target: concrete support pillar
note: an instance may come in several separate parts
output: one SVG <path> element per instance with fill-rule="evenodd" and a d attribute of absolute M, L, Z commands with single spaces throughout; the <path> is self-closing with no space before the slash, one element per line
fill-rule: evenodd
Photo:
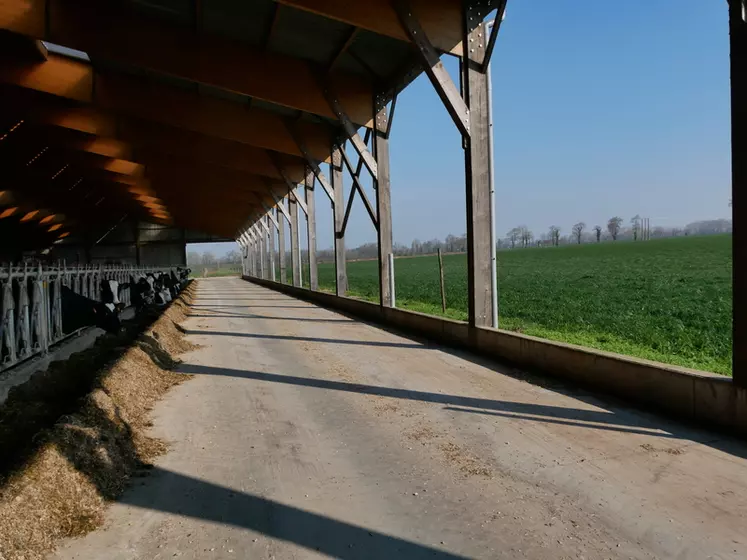
<path fill-rule="evenodd" d="M 316 230 L 315 207 L 314 174 L 310 170 L 306 172 L 305 183 L 305 198 L 307 209 L 307 232 L 308 246 L 309 268 L 309 288 L 312 290 L 318 290 L 318 278 L 317 251 Z"/>
<path fill-rule="evenodd" d="M 286 246 L 285 237 L 285 230 L 286 232 L 285 223 L 286 221 L 282 212 L 278 211 L 277 216 L 279 226 L 279 230 L 278 234 L 279 238 L 279 258 L 280 280 L 281 283 L 287 283 L 286 260 L 286 255 L 285 250 Z M 282 200 L 279 204 L 283 204 Z"/>
<path fill-rule="evenodd" d="M 332 187 L 334 191 L 334 201 L 333 208 L 335 243 L 336 296 L 342 296 L 346 295 L 348 285 L 343 227 L 345 211 L 343 184 L 343 177 L 341 147 L 335 147 L 332 154 L 332 162 L 330 166 Z"/>
<path fill-rule="evenodd" d="M 393 272 L 390 266 L 389 256 L 393 250 L 393 238 L 391 208 L 390 183 L 389 141 L 386 136 L 387 130 L 387 111 L 385 106 L 378 113 L 376 117 L 376 125 L 374 129 L 373 149 L 377 164 L 376 195 L 378 227 L 378 249 L 380 306 L 392 307 L 392 295 L 390 289 L 390 276 Z"/>
<path fill-rule="evenodd" d="M 743 0 L 729 0 L 731 59 L 730 63 L 731 75 L 732 165 L 732 204 L 733 226 L 732 245 L 733 263 L 733 381 L 736 386 L 747 387 L 747 189 L 747 23 L 745 19 L 745 4 Z"/>
<path fill-rule="evenodd" d="M 490 133 L 488 113 L 488 76 L 476 61 L 482 61 L 486 46 L 485 24 L 478 24 L 476 28 L 470 32 L 464 44 L 470 45 L 468 57 L 461 60 L 462 80 L 465 100 L 470 112 L 470 136 L 464 136 L 466 188 L 468 271 L 468 319 L 470 326 L 490 326 L 492 321 L 492 281 L 491 277 L 492 253 L 495 249 L 491 245 L 489 146 L 488 138 Z"/>
<path fill-rule="evenodd" d="M 288 200 L 289 204 L 290 224 L 291 246 L 291 256 L 292 278 L 293 286 L 297 287 L 301 287 L 301 275 L 300 252 L 299 237 L 298 214 L 298 205 L 293 198 L 289 196 Z"/>

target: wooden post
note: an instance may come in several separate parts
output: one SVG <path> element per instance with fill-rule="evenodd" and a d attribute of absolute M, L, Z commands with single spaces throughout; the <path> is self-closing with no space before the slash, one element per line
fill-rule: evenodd
<path fill-rule="evenodd" d="M 312 171 L 308 169 L 305 179 L 305 197 L 307 208 L 307 232 L 308 246 L 309 268 L 309 288 L 312 290 L 318 290 L 318 272 L 317 257 L 316 253 L 317 249 L 316 232 L 315 207 L 314 175 Z"/>
<path fill-rule="evenodd" d="M 265 244 L 265 279 L 272 280 L 272 254 L 270 251 L 270 242 L 273 233 L 272 229 L 272 225 L 267 215 L 263 215 L 260 219 L 263 224 L 267 226 L 267 230 L 264 232 L 263 237 Z"/>
<path fill-rule="evenodd" d="M 286 250 L 285 233 L 285 221 L 284 214 L 278 210 L 277 217 L 279 225 L 278 238 L 279 236 L 279 257 L 280 279 L 280 283 L 287 283 L 286 259 L 285 248 Z M 284 204 L 281 200 L 278 204 Z"/>
<path fill-rule="evenodd" d="M 275 258 L 275 235 L 276 235 L 273 224 L 268 215 L 267 219 L 269 230 L 269 256 L 270 280 L 276 281 Z"/>
<path fill-rule="evenodd" d="M 376 123 L 373 144 L 377 167 L 377 178 L 374 182 L 376 189 L 376 194 L 378 230 L 378 249 L 380 305 L 388 307 L 392 307 L 392 297 L 390 285 L 390 277 L 393 272 L 390 265 L 390 255 L 393 249 L 393 239 L 391 209 L 389 146 L 386 134 L 388 129 L 387 122 L 387 110 L 384 106 L 376 115 Z"/>
<path fill-rule="evenodd" d="M 440 285 L 440 289 L 442 306 L 442 310 L 445 314 L 446 308 L 446 302 L 445 287 L 443 266 L 442 253 L 440 248 L 438 248 L 438 259 L 439 267 Z"/>
<path fill-rule="evenodd" d="M 265 279 L 266 277 L 265 265 L 266 261 L 266 239 L 263 231 L 261 226 L 257 226 L 255 230 L 258 236 L 258 246 L 259 268 L 259 274 L 260 278 Z"/>
<path fill-rule="evenodd" d="M 466 36 L 463 43 L 471 47 L 461 60 L 462 80 L 466 100 L 470 113 L 470 136 L 464 136 L 466 181 L 468 272 L 468 320 L 470 326 L 492 326 L 492 286 L 491 273 L 492 253 L 491 241 L 489 150 L 488 79 L 481 66 L 486 46 L 485 25 L 479 22 L 472 30 L 471 15 L 468 8 L 465 23 Z"/>
<path fill-rule="evenodd" d="M 292 280 L 293 286 L 297 287 L 301 287 L 301 271 L 300 264 L 298 216 L 298 205 L 292 197 L 288 198 L 289 207 L 288 207 L 290 216 L 291 256 Z"/>
<path fill-rule="evenodd" d="M 733 381 L 735 385 L 747 388 L 747 288 L 745 284 L 747 280 L 747 81 L 747 23 L 744 18 L 745 5 L 743 0 L 731 0 L 729 4 L 731 57 L 730 64 L 731 73 L 732 175 L 732 213 L 733 231 L 732 235 L 733 305 Z"/>
<path fill-rule="evenodd" d="M 343 225 L 345 212 L 343 185 L 342 158 L 341 153 L 342 147 L 335 147 L 332 154 L 332 162 L 330 166 L 332 187 L 334 191 L 334 202 L 333 207 L 335 242 L 336 296 L 342 296 L 346 295 L 348 285 Z"/>

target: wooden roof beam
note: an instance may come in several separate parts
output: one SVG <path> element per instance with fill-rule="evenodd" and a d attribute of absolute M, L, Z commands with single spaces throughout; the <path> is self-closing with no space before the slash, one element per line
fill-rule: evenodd
<path fill-rule="evenodd" d="M 65 119 L 61 116 L 67 109 L 61 109 L 55 111 L 45 110 L 30 113 L 26 126 L 32 126 L 32 132 L 42 137 L 52 145 L 62 146 L 66 149 L 106 157 L 136 165 L 145 165 L 163 160 L 167 160 L 182 165 L 201 165 L 222 167 L 275 179 L 282 179 L 271 159 L 270 154 L 280 164 L 285 174 L 296 182 L 301 182 L 306 161 L 301 158 L 277 153 L 235 142 L 223 140 L 154 123 L 124 119 L 118 119 L 117 134 L 123 140 L 94 136 L 88 132 L 96 126 L 79 126 L 80 130 L 73 128 L 62 128 L 52 125 Z M 80 125 L 83 117 L 79 115 L 73 124 Z"/>
<path fill-rule="evenodd" d="M 45 93 L 87 104 L 94 104 L 98 108 L 249 145 L 297 156 L 302 155 L 296 143 L 284 125 L 283 118 L 271 112 L 243 106 L 226 100 L 208 97 L 124 75 L 95 73 L 90 64 L 51 54 L 48 61 L 32 63 L 4 59 L 0 65 L 0 83 Z M 331 129 L 318 123 L 299 122 L 297 127 L 310 153 L 319 160 L 327 159 L 333 139 Z M 116 136 L 116 125 L 108 130 L 108 136 Z M 114 120 L 110 117 L 108 125 Z"/>
<path fill-rule="evenodd" d="M 215 36 L 201 34 L 198 39 L 189 29 L 152 18 L 138 12 L 127 2 L 105 2 L 86 0 L 52 0 L 48 1 L 4 0 L 0 15 L 0 28 L 82 51 L 91 56 L 186 79 L 328 118 L 334 118 L 315 79 L 316 75 L 327 70 L 300 59 L 268 52 Z M 369 127 L 373 125 L 372 105 L 373 87 L 369 80 L 353 74 L 334 72 L 329 76 L 340 96 L 340 101 L 356 124 Z"/>
<path fill-rule="evenodd" d="M 402 41 L 409 42 L 409 38 L 401 26 L 394 10 L 387 1 L 314 0 L 276 0 L 282 4 L 313 13 Z M 436 48 L 441 52 L 462 55 L 462 0 L 412 0 L 412 11 L 420 22 Z"/>

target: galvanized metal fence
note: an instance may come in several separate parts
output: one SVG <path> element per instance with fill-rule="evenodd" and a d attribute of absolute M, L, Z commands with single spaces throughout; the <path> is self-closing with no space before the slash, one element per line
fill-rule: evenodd
<path fill-rule="evenodd" d="M 43 265 L 27 265 L 15 266 L 11 264 L 0 267 L 0 373 L 33 356 L 47 353 L 50 346 L 74 333 L 63 333 L 61 287 L 66 286 L 76 293 L 97 301 L 101 301 L 101 280 L 115 280 L 126 285 L 119 295 L 120 300 L 127 308 L 131 303 L 129 281 L 131 276 L 153 272 L 168 273 L 177 267 L 97 266 L 93 265 L 68 267 L 63 264 L 55 266 Z"/>

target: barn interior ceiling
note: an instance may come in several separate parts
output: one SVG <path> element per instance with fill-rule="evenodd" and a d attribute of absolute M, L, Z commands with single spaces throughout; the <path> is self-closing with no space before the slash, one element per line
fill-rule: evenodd
<path fill-rule="evenodd" d="M 123 219 L 171 225 L 230 239 L 257 214 L 288 194 L 289 185 L 303 181 L 307 168 L 329 161 L 333 146 L 349 137 L 352 130 L 373 128 L 375 113 L 421 72 L 416 53 L 390 2 L 343 2 L 312 0 L 219 0 L 121 0 L 103 3 L 86 0 L 5 0 L 0 7 L 0 131 L 0 233 L 22 232 L 23 246 L 42 247 L 61 240 L 95 237 Z M 409 4 L 435 47 L 444 54 L 461 52 L 461 2 L 457 0 L 413 0 Z"/>

